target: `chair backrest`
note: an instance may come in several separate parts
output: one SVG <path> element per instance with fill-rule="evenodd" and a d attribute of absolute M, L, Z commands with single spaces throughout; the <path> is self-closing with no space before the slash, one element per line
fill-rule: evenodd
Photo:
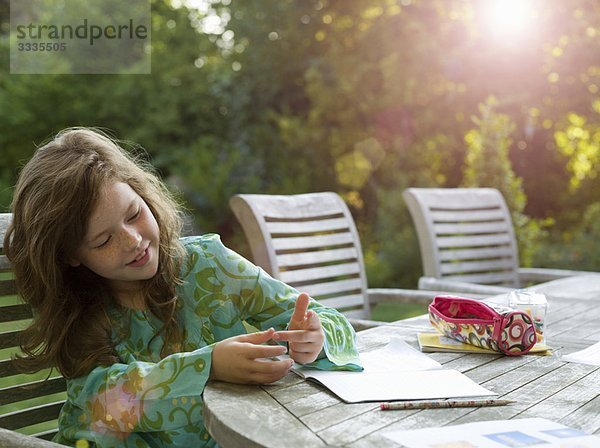
<path fill-rule="evenodd" d="M 519 287 L 518 266 L 518 250 L 511 218 L 504 199 L 498 190 L 489 188 L 408 188 L 403 194 L 416 228 L 420 246 L 424 272 L 425 276 L 472 283 L 513 287 Z"/>
<path fill-rule="evenodd" d="M 2 251 L 0 258 L 0 428 L 17 431 L 46 439 L 51 439 L 57 430 L 57 417 L 66 397 L 66 381 L 54 371 L 47 382 L 43 380 L 50 374 L 48 370 L 32 375 L 21 374 L 16 371 L 10 357 L 19 351 L 17 339 L 20 332 L 30 321 L 32 317 L 31 309 L 21 301 L 17 294 L 10 263 L 3 251 L 3 240 L 12 214 L 0 214 L 0 247 Z"/>
<path fill-rule="evenodd" d="M 366 291 L 367 285 L 361 246 L 355 224 L 347 206 L 340 196 L 331 192 L 295 195 L 264 195 L 242 194 L 230 198 L 230 205 L 242 227 L 251 248 L 253 261 L 264 269 L 272 276 L 300 290 L 308 293 L 324 305 L 335 308 L 352 318 L 368 318 L 370 310 Z"/>

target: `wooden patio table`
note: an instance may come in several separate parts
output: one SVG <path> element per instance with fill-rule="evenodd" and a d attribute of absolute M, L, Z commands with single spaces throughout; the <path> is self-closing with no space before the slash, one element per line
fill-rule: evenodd
<path fill-rule="evenodd" d="M 561 356 L 584 348 L 600 340 L 600 274 L 562 279 L 540 284 L 530 288 L 544 293 L 549 303 L 546 327 L 548 344 L 555 349 L 552 356 L 510 356 L 482 354 L 432 353 L 428 354 L 446 367 L 460 371 L 481 385 L 498 393 L 499 397 L 518 401 L 510 406 L 440 409 L 380 411 L 378 402 L 347 404 L 319 384 L 304 380 L 292 373 L 275 383 L 261 386 L 247 386 L 211 381 L 204 391 L 204 412 L 207 428 L 216 441 L 224 448 L 275 447 L 397 447 L 402 446 L 382 436 L 386 432 L 402 429 L 416 429 L 480 421 L 535 417 L 543 417 L 594 434 L 600 434 L 600 367 L 562 362 Z M 359 350 L 363 352 L 383 346 L 394 336 L 400 336 L 412 345 L 417 346 L 416 333 L 432 330 L 426 315 L 363 331 L 358 333 Z"/>

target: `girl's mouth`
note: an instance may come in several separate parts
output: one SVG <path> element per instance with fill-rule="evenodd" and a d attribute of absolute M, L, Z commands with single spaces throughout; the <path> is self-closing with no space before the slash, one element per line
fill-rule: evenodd
<path fill-rule="evenodd" d="M 134 267 L 141 267 L 145 265 L 148 262 L 149 258 L 149 247 L 147 247 L 141 255 L 137 258 L 131 262 L 127 264 L 127 266 Z"/>

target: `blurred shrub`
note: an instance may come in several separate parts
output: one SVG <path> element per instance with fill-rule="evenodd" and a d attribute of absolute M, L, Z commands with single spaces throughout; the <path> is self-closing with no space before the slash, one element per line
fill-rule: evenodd
<path fill-rule="evenodd" d="M 570 231 L 560 233 L 556 232 L 545 242 L 541 244 L 534 257 L 535 266 L 546 267 L 564 268 L 580 270 L 600 271 L 600 252 L 597 247 L 600 240 L 600 201 L 588 206 L 582 217 L 580 224 Z"/>
<path fill-rule="evenodd" d="M 465 163 L 465 169 L 463 187 L 489 187 L 498 189 L 504 197 L 511 214 L 519 248 L 521 266 L 532 266 L 534 254 L 539 250 L 540 244 L 548 235 L 547 228 L 553 223 L 552 219 L 534 219 L 524 213 L 527 200 L 522 183 L 522 179 L 514 173 L 509 157 L 509 149 L 512 142 L 511 136 L 516 126 L 507 115 L 500 113 L 495 110 L 499 104 L 498 100 L 490 96 L 484 103 L 479 106 L 480 117 L 474 117 L 473 121 L 478 127 L 469 131 L 464 138 L 468 145 Z"/>
<path fill-rule="evenodd" d="M 380 190 L 377 195 L 378 201 L 376 224 L 368 232 L 361 232 L 363 241 L 363 249 L 369 285 L 373 287 L 394 287 L 415 288 L 422 271 L 419 246 L 414 227 L 401 195 L 403 189 L 392 189 L 388 190 Z"/>

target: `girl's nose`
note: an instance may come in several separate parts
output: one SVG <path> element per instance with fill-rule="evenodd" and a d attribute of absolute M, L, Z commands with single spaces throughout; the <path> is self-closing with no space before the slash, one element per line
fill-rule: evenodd
<path fill-rule="evenodd" d="M 129 246 L 134 249 L 138 247 L 141 243 L 143 239 L 141 235 L 137 230 L 133 228 L 128 228 L 125 233 L 125 237 L 127 241 L 128 246 Z"/>

